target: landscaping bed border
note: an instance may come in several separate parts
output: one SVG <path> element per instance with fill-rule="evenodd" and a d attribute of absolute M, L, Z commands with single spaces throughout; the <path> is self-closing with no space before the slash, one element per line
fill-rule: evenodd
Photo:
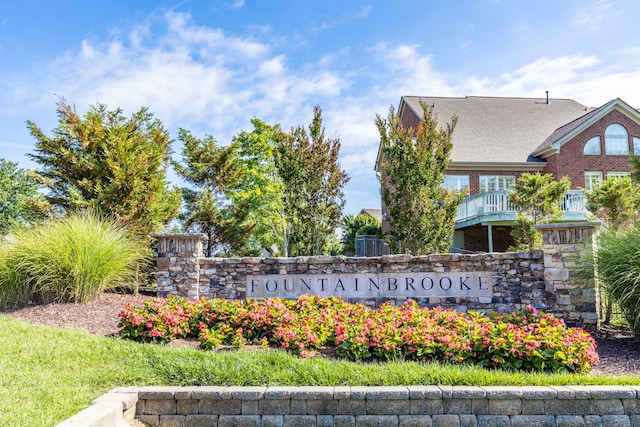
<path fill-rule="evenodd" d="M 269 387 L 208 386 L 194 387 L 127 387 L 115 389 L 96 400 L 94 405 L 57 426 L 118 427 L 132 424 L 160 427 L 181 426 L 185 427 L 302 426 L 368 427 L 381 426 L 483 427 L 488 426 L 530 427 L 535 426 L 640 426 L 640 386 L 405 386 L 363 387 L 353 386 L 319 387 L 308 386 L 296 387 L 283 386 Z M 107 407 L 111 408 L 111 417 L 103 417 Z"/>

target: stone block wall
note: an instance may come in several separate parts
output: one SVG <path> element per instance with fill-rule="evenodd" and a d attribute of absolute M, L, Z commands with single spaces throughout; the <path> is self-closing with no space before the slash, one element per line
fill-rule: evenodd
<path fill-rule="evenodd" d="M 595 227 L 585 227 L 578 224 L 554 224 L 540 225 L 536 227 L 543 235 L 545 298 L 549 305 L 554 307 L 554 314 L 564 318 L 568 324 L 577 324 L 598 325 L 599 315 L 599 288 L 597 282 L 597 271 L 585 278 L 581 266 L 584 257 L 593 256 L 595 245 Z"/>
<path fill-rule="evenodd" d="M 513 427 L 552 426 L 622 426 L 629 427 L 640 426 L 640 386 L 599 386 L 511 387 L 441 386 L 350 387 L 144 387 L 139 389 L 136 410 L 136 419 L 146 426 L 159 427 L 179 426 L 188 427 L 211 426 L 223 427 L 238 426 L 272 426 L 276 427 L 299 426 L 369 427 L 386 426 L 469 427 L 508 426 Z"/>
<path fill-rule="evenodd" d="M 409 271 L 415 273 L 436 273 L 486 271 L 490 272 L 495 282 L 492 297 L 435 297 L 413 298 L 422 306 L 432 307 L 439 306 L 455 308 L 460 311 L 493 309 L 506 312 L 520 309 L 530 304 L 537 305 L 539 309 L 546 308 L 542 298 L 545 286 L 542 251 L 535 252 L 480 254 L 476 255 L 458 254 L 449 254 L 422 256 L 398 255 L 388 255 L 377 257 L 358 257 L 324 256 L 285 258 L 205 258 L 200 261 L 200 290 L 202 295 L 225 298 L 245 298 L 247 294 L 245 279 L 247 275 L 337 274 L 354 273 L 397 273 Z M 385 302 L 400 304 L 406 301 L 407 297 L 379 298 L 347 298 L 352 302 L 359 302 L 373 307 Z"/>
<path fill-rule="evenodd" d="M 202 243 L 207 236 L 186 234 L 154 235 L 158 242 L 158 297 L 165 297 L 171 294 L 196 299 L 200 297 L 235 299 L 247 298 L 247 276 L 343 274 L 443 273 L 470 273 L 480 271 L 491 275 L 493 285 L 491 297 L 473 296 L 421 297 L 413 298 L 422 306 L 429 307 L 440 306 L 461 311 L 517 311 L 529 305 L 563 318 L 569 325 L 595 329 L 598 325 L 597 282 L 578 274 L 580 257 L 593 248 L 595 224 L 589 223 L 543 225 L 539 227 L 543 235 L 544 251 L 516 253 L 450 254 L 422 256 L 392 255 L 373 257 L 316 256 L 288 258 L 202 258 Z M 402 304 L 408 297 L 378 297 L 348 298 L 350 302 L 360 302 L 375 308 L 383 303 Z"/>

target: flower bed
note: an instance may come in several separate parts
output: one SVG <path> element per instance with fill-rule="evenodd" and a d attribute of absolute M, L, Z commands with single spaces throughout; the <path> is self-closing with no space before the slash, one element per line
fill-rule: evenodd
<path fill-rule="evenodd" d="M 458 313 L 452 310 L 420 308 L 413 300 L 401 306 L 384 305 L 374 310 L 359 304 L 350 304 L 339 299 L 304 295 L 296 300 L 274 299 L 240 301 L 204 298 L 198 301 L 175 297 L 145 301 L 141 306 L 128 305 L 121 311 L 119 326 L 122 337 L 144 342 L 166 342 L 179 338 L 198 338 L 203 349 L 214 349 L 223 344 L 239 348 L 247 344 L 280 347 L 305 357 L 312 351 L 325 347 L 335 347 L 338 356 L 354 361 L 377 360 L 383 361 L 396 360 L 436 361 L 446 363 L 469 363 L 488 368 L 546 372 L 585 372 L 599 362 L 594 339 L 581 328 L 568 328 L 562 320 L 529 307 L 522 311 L 509 314 Z"/>

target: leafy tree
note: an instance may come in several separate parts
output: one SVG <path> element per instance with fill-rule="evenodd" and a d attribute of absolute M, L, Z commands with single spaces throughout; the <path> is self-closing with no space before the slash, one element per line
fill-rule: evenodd
<path fill-rule="evenodd" d="M 343 246 L 338 236 L 335 232 L 328 235 L 327 239 L 321 254 L 334 256 L 338 255 L 343 254 Z"/>
<path fill-rule="evenodd" d="M 622 177 L 618 178 L 605 180 L 596 185 L 591 191 L 585 191 L 586 203 L 586 208 L 606 225 L 614 230 L 632 225 L 637 216 L 637 211 L 640 200 L 640 193 L 637 186 L 634 185 L 629 177 Z"/>
<path fill-rule="evenodd" d="M 328 238 L 340 223 L 344 203 L 343 188 L 349 178 L 339 165 L 340 140 L 336 138 L 325 138 L 320 106 L 315 106 L 314 116 L 308 132 L 301 126 L 292 129 L 290 133 L 279 132 L 276 143 L 275 162 L 277 171 L 284 187 L 282 198 L 282 209 L 285 226 L 284 240 L 285 256 L 313 255 L 321 254 Z"/>
<path fill-rule="evenodd" d="M 379 169 L 378 179 L 381 183 L 381 194 L 388 214 L 390 230 L 386 235 L 392 251 L 396 253 L 401 251 L 415 255 L 446 252 L 450 248 L 457 211 L 465 192 L 450 191 L 442 186 L 452 147 L 451 139 L 458 117 L 453 117 L 451 122 L 441 129 L 430 108 L 425 103 L 421 103 L 423 111 L 421 120 L 416 129 L 403 127 L 399 117 L 391 106 L 387 119 L 376 116 L 376 123 L 381 137 Z"/>
<path fill-rule="evenodd" d="M 533 250 L 541 247 L 542 243 L 540 234 L 535 230 L 534 225 L 548 223 L 558 219 L 562 216 L 561 204 L 564 197 L 570 188 L 571 184 L 569 179 L 565 176 L 558 181 L 554 180 L 553 174 L 541 174 L 537 172 L 533 174 L 525 173 L 520 176 L 510 194 L 510 201 L 518 211 L 516 222 L 512 232 L 515 242 L 515 250 Z"/>
<path fill-rule="evenodd" d="M 516 221 L 512 228 L 511 235 L 514 240 L 514 246 L 508 249 L 512 251 L 532 251 L 542 247 L 542 238 L 539 232 L 535 228 L 536 223 L 532 219 L 522 212 L 516 212 Z"/>
<path fill-rule="evenodd" d="M 256 118 L 251 119 L 254 129 L 250 132 L 243 131 L 233 137 L 233 144 L 238 146 L 238 161 L 244 170 L 234 189 L 230 190 L 228 195 L 236 204 L 247 204 L 249 213 L 248 220 L 255 225 L 247 243 L 250 252 L 256 255 L 260 253 L 262 248 L 277 245 L 283 254 L 283 239 L 285 223 L 283 217 L 282 198 L 284 187 L 276 169 L 275 158 L 275 146 L 280 129 L 279 125 L 271 126 Z"/>
<path fill-rule="evenodd" d="M 202 139 L 198 139 L 185 129 L 180 129 L 179 138 L 183 143 L 182 155 L 185 163 L 173 162 L 176 173 L 187 182 L 194 185 L 196 189 L 182 188 L 186 208 L 181 217 L 187 230 L 205 233 L 209 239 L 205 248 L 205 256 L 211 256 L 217 248 L 229 253 L 238 254 L 243 252 L 245 243 L 253 227 L 248 220 L 249 211 L 247 202 L 233 204 L 226 194 L 227 190 L 234 187 L 245 171 L 238 162 L 237 146 L 233 144 L 226 147 L 220 147 L 212 136 L 207 135 Z"/>
<path fill-rule="evenodd" d="M 47 210 L 47 206 L 43 199 L 38 193 L 39 185 L 36 179 L 27 170 L 18 168 L 18 164 L 4 159 L 0 159 L 0 235 L 6 234 L 11 227 L 18 224 L 28 224 L 33 222 L 42 217 Z"/>
<path fill-rule="evenodd" d="M 43 167 L 38 172 L 39 179 L 49 189 L 48 200 L 56 209 L 65 213 L 89 208 L 114 217 L 130 227 L 136 234 L 146 237 L 151 233 L 160 229 L 178 214 L 180 203 L 180 192 L 177 188 L 169 189 L 166 177 L 166 172 L 171 151 L 170 135 L 145 107 L 127 119 L 119 108 L 109 112 L 105 105 L 92 106 L 83 118 L 62 99 L 57 106 L 58 126 L 51 136 L 46 136 L 32 121 L 26 121 L 31 134 L 36 140 L 35 154 L 29 156 Z"/>
<path fill-rule="evenodd" d="M 354 255 L 356 252 L 356 236 L 361 235 L 372 235 L 381 236 L 381 222 L 376 218 L 367 214 L 360 214 L 356 215 L 347 215 L 343 218 L 342 225 L 342 237 L 343 253 L 347 255 Z"/>

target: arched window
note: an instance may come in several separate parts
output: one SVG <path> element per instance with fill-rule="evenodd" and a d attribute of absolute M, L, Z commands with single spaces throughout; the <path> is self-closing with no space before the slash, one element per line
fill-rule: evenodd
<path fill-rule="evenodd" d="M 583 154 L 586 155 L 601 155 L 600 136 L 596 136 L 591 138 L 585 143 L 583 150 Z"/>
<path fill-rule="evenodd" d="M 626 129 L 620 124 L 615 123 L 608 126 L 605 131 L 605 151 L 607 155 L 628 155 L 629 151 L 628 134 Z"/>

